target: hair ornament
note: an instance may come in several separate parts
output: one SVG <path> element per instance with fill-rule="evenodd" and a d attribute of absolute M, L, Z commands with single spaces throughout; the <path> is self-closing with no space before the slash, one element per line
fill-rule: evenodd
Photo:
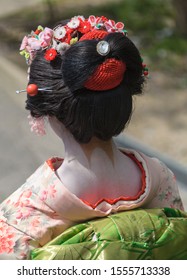
<path fill-rule="evenodd" d="M 118 60 L 114 58 L 108 58 L 99 66 L 89 79 L 88 79 L 84 85 L 86 88 L 95 91 L 103 91 L 112 89 L 118 86 L 122 82 L 126 68 L 126 64 L 122 61 Z"/>
<path fill-rule="evenodd" d="M 33 96 L 37 95 L 39 91 L 52 91 L 52 89 L 46 88 L 37 88 L 39 87 L 35 84 L 29 84 L 25 90 L 17 90 L 16 92 L 17 94 L 21 93 L 26 92 L 28 95 Z"/>
<path fill-rule="evenodd" d="M 53 29 L 46 27 L 39 26 L 35 31 L 33 31 L 28 35 L 23 38 L 20 48 L 20 54 L 25 56 L 27 64 L 31 64 L 38 50 L 43 50 L 45 59 L 51 61 L 55 59 L 57 55 L 61 55 L 73 44 L 80 40 L 92 39 L 90 34 L 97 32 L 99 39 L 102 39 L 104 34 L 113 33 L 117 32 L 125 35 L 128 33 L 124 28 L 124 24 L 121 22 L 116 23 L 116 22 L 107 18 L 103 16 L 99 17 L 92 15 L 86 19 L 82 16 L 78 15 L 71 18 L 69 22 L 64 26 L 60 24 Z M 90 38 L 86 38 L 86 34 L 89 34 Z"/>
<path fill-rule="evenodd" d="M 28 117 L 29 123 L 31 130 L 31 132 L 33 132 L 37 135 L 42 136 L 46 134 L 45 125 L 45 121 L 46 117 L 42 117 L 44 116 L 36 118 L 31 116 L 30 114 Z"/>
<path fill-rule="evenodd" d="M 143 62 L 143 58 L 141 58 L 142 60 L 142 72 L 144 77 L 148 77 L 149 73 L 149 71 L 147 65 Z"/>
<path fill-rule="evenodd" d="M 98 42 L 97 46 L 96 47 L 97 52 L 101 55 L 104 56 L 106 56 L 110 51 L 110 46 L 108 42 L 103 40 L 103 41 Z"/>
<path fill-rule="evenodd" d="M 144 76 L 148 76 L 149 74 L 149 72 L 146 64 L 142 64 L 143 70 L 143 74 Z"/>
<path fill-rule="evenodd" d="M 106 56 L 110 53 L 110 44 L 104 39 L 107 34 L 114 33 L 122 33 L 125 37 L 128 33 L 124 28 L 124 23 L 111 20 L 103 16 L 98 17 L 91 14 L 87 19 L 79 15 L 73 17 L 64 25 L 60 24 L 53 29 L 46 27 L 38 26 L 38 28 L 23 38 L 20 48 L 20 54 L 24 55 L 28 64 L 31 64 L 36 55 L 37 51 L 42 50 L 44 53 L 44 58 L 50 62 L 56 59 L 57 55 L 61 55 L 73 45 L 79 41 L 88 40 L 98 40 L 96 49 L 99 55 Z M 112 59 L 107 59 L 102 63 L 85 83 L 84 86 L 89 89 L 95 91 L 112 89 L 117 86 L 122 82 L 126 68 L 126 64 L 114 58 Z M 37 95 L 39 91 L 53 91 L 48 88 L 38 88 L 37 85 L 29 85 L 26 90 L 18 91 L 16 93 L 26 92 L 31 96 Z M 142 61 L 142 75 L 148 76 L 148 68 Z"/>

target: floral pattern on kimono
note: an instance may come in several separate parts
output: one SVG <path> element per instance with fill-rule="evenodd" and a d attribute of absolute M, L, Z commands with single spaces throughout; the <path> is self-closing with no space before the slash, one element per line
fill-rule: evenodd
<path fill-rule="evenodd" d="M 94 207 L 90 205 L 88 201 L 83 201 L 68 190 L 59 179 L 55 172 L 64 160 L 57 158 L 53 158 L 47 161 L 42 165 L 28 178 L 26 182 L 6 199 L 0 206 L 0 254 L 14 255 L 18 259 L 29 259 L 30 255 L 30 251 L 34 248 L 39 248 L 50 241 L 68 228 L 75 224 L 95 218 L 104 217 L 116 212 L 138 208 L 149 208 L 168 207 L 177 208 L 183 210 L 183 208 L 175 178 L 172 172 L 162 163 L 156 159 L 155 160 L 133 150 L 123 150 L 124 153 L 128 155 L 134 160 L 141 170 L 142 174 L 142 185 L 141 190 L 136 197 L 128 198 L 122 197 L 111 200 L 101 199 Z"/>

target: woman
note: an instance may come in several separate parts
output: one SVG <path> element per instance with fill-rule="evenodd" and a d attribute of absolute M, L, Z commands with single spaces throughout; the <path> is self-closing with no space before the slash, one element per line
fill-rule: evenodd
<path fill-rule="evenodd" d="M 167 207 L 183 209 L 175 179 L 171 171 L 162 163 L 134 150 L 118 149 L 112 138 L 121 133 L 130 120 L 133 104 L 132 97 L 137 94 L 141 94 L 145 78 L 148 73 L 137 48 L 127 36 L 123 23 L 117 23 L 104 17 L 90 16 L 87 20 L 82 16 L 77 16 L 60 23 L 53 29 L 38 27 L 36 31 L 24 38 L 21 47 L 21 54 L 24 54 L 30 67 L 29 82 L 27 89 L 26 109 L 30 111 L 32 130 L 44 134 L 44 118 L 48 119 L 53 130 L 62 139 L 65 149 L 65 155 L 64 159 L 57 158 L 49 159 L 28 179 L 26 183 L 1 204 L 1 218 L 2 242 L 0 248 L 0 253 L 12 254 L 19 258 L 30 258 L 30 251 L 34 248 L 40 248 L 72 226 L 96 218 L 104 218 L 113 213 L 139 208 L 156 208 Z"/>

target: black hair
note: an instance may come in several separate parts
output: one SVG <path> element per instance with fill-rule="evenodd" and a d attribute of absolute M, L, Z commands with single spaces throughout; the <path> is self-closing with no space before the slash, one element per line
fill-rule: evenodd
<path fill-rule="evenodd" d="M 31 64 L 29 84 L 34 83 L 40 88 L 51 88 L 53 91 L 41 91 L 35 97 L 28 96 L 26 103 L 26 109 L 30 110 L 32 116 L 37 117 L 47 115 L 54 116 L 65 125 L 65 126 L 72 134 L 77 141 L 81 143 L 88 143 L 94 136 L 104 140 L 108 140 L 117 135 L 123 130 L 130 119 L 132 112 L 132 96 L 136 94 L 141 94 L 144 81 L 142 74 L 142 60 L 138 50 L 131 40 L 126 36 L 121 33 L 111 33 L 102 39 L 108 42 L 110 46 L 110 53 L 106 56 L 102 56 L 97 52 L 96 47 L 98 40 L 86 40 L 80 41 L 71 46 L 62 56 L 58 55 L 56 59 L 50 62 L 44 58 L 44 51 L 39 51 Z M 113 58 L 123 61 L 126 65 L 126 69 L 123 80 L 119 86 L 110 90 L 102 91 L 92 91 L 85 88 L 84 85 L 88 78 L 92 75 L 99 65 L 103 63 L 108 58 Z"/>

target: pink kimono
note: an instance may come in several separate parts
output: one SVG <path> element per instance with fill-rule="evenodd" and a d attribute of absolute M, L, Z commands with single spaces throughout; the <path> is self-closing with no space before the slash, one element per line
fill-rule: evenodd
<path fill-rule="evenodd" d="M 177 208 L 183 210 L 182 204 L 175 178 L 172 172 L 162 163 L 156 159 L 150 158 L 140 153 L 133 150 L 121 150 L 127 155 L 137 164 L 141 171 L 142 177 L 142 183 L 141 190 L 133 197 L 117 197 L 113 199 L 103 197 L 103 198 L 93 205 L 86 201 L 81 200 L 67 189 L 58 178 L 55 172 L 62 163 L 64 159 L 55 158 L 48 160 L 31 175 L 24 184 L 6 199 L 0 206 L 0 255 L 5 254 L 14 256 L 19 259 L 29 259 L 31 249 L 41 247 L 45 244 L 73 225 L 83 221 L 89 220 L 98 217 L 104 217 L 112 213 L 137 208 L 159 208 L 166 207 Z"/>

